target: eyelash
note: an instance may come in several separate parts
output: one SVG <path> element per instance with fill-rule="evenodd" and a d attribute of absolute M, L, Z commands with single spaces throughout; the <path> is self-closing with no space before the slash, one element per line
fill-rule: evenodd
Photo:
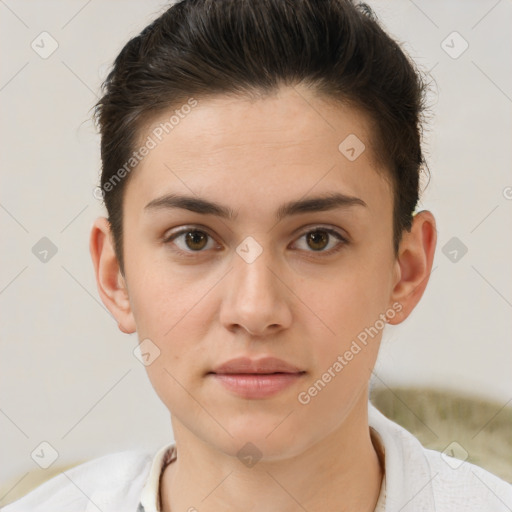
<path fill-rule="evenodd" d="M 349 244 L 347 238 L 342 235 L 337 231 L 333 229 L 320 226 L 315 226 L 315 227 L 304 232 L 297 238 L 300 239 L 306 235 L 319 231 L 327 233 L 340 241 L 336 246 L 328 251 L 321 250 L 317 251 L 310 250 L 304 252 L 315 254 L 320 254 L 326 256 L 330 256 L 340 251 L 345 246 Z M 186 227 L 170 235 L 163 240 L 164 244 L 169 244 L 182 235 L 196 232 L 203 233 L 211 239 L 214 239 L 208 232 L 202 229 L 198 229 L 197 227 Z M 185 257 L 194 257 L 199 254 L 207 251 L 205 249 L 197 251 L 179 249 L 171 249 Z"/>

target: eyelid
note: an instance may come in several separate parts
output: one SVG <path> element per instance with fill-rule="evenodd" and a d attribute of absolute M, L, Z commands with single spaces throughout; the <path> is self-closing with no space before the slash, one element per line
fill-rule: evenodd
<path fill-rule="evenodd" d="M 345 231 L 340 228 L 336 227 L 326 224 L 325 225 L 321 224 L 312 224 L 305 227 L 300 228 L 292 233 L 294 234 L 297 233 L 301 236 L 311 232 L 323 230 L 346 241 L 348 244 L 349 240 L 349 235 Z"/>

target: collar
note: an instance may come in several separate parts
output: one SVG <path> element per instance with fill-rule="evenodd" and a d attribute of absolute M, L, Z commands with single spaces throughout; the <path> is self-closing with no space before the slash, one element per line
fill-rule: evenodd
<path fill-rule="evenodd" d="M 161 512 L 160 493 L 160 479 L 164 468 L 176 459 L 177 453 L 175 442 L 164 446 L 159 449 L 154 458 L 145 484 L 141 494 L 140 504 L 137 512 Z"/>
<path fill-rule="evenodd" d="M 415 436 L 405 429 L 382 414 L 370 401 L 368 407 L 368 417 L 370 429 L 379 442 L 384 451 L 385 471 L 379 502 L 375 512 L 383 512 L 399 510 L 401 512 L 430 512 L 435 510 L 433 482 L 438 473 L 432 475 L 429 463 L 426 456 L 424 448 Z"/>

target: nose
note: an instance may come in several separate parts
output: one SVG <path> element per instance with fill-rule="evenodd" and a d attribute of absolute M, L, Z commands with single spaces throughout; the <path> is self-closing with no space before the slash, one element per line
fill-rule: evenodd
<path fill-rule="evenodd" d="M 221 323 L 230 331 L 234 331 L 242 329 L 253 336 L 263 336 L 274 333 L 289 326 L 292 320 L 291 305 L 293 295 L 281 276 L 284 272 L 279 272 L 279 265 L 272 258 L 270 250 L 264 250 L 254 261 L 244 259 L 236 253 L 233 260 L 233 267 L 224 281 L 223 299 L 220 314 Z"/>

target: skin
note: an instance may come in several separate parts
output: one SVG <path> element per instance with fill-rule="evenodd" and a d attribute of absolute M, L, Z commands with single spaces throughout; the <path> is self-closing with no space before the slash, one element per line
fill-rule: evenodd
<path fill-rule="evenodd" d="M 374 511 L 383 475 L 368 427 L 368 382 L 378 354 L 382 330 L 305 406 L 297 398 L 347 351 L 358 334 L 399 303 L 400 311 L 387 321 L 395 325 L 406 319 L 419 301 L 428 283 L 436 245 L 435 219 L 428 210 L 416 214 L 411 232 L 404 232 L 397 259 L 392 246 L 392 190 L 372 151 L 370 120 L 357 109 L 323 100 L 310 90 L 298 86 L 282 88 L 273 96 L 250 101 L 240 97 L 220 96 L 203 100 L 149 153 L 129 177 L 124 200 L 124 277 L 120 272 L 106 218 L 97 218 L 91 233 L 90 246 L 100 296 L 124 333 L 137 332 L 140 341 L 148 338 L 160 349 L 160 355 L 146 368 L 153 387 L 170 412 L 179 458 L 165 469 L 161 482 L 162 510 L 239 511 L 353 510 Z M 228 391 L 206 373 L 219 364 L 238 356 L 281 358 L 307 371 L 296 384 L 267 399 L 246 399 Z M 357 196 L 368 205 L 297 214 L 275 222 L 275 210 L 285 202 L 334 192 Z M 167 193 L 186 194 L 222 203 L 239 213 L 235 221 L 178 209 L 145 209 L 147 203 Z M 335 229 L 349 241 L 336 254 L 325 254 L 340 243 L 334 236 L 316 245 L 304 235 L 322 227 Z M 337 148 L 349 134 L 355 134 L 367 147 L 355 161 L 350 161 Z M 198 228 L 212 237 L 187 245 L 184 234 L 170 243 L 164 240 L 181 227 Z M 236 254 L 237 246 L 250 235 L 263 251 L 251 264 Z M 236 454 L 249 441 L 260 450 L 262 458 L 252 467 L 245 466 Z M 142 141 L 160 121 L 170 118 L 168 113 L 153 120 L 141 133 Z"/>

